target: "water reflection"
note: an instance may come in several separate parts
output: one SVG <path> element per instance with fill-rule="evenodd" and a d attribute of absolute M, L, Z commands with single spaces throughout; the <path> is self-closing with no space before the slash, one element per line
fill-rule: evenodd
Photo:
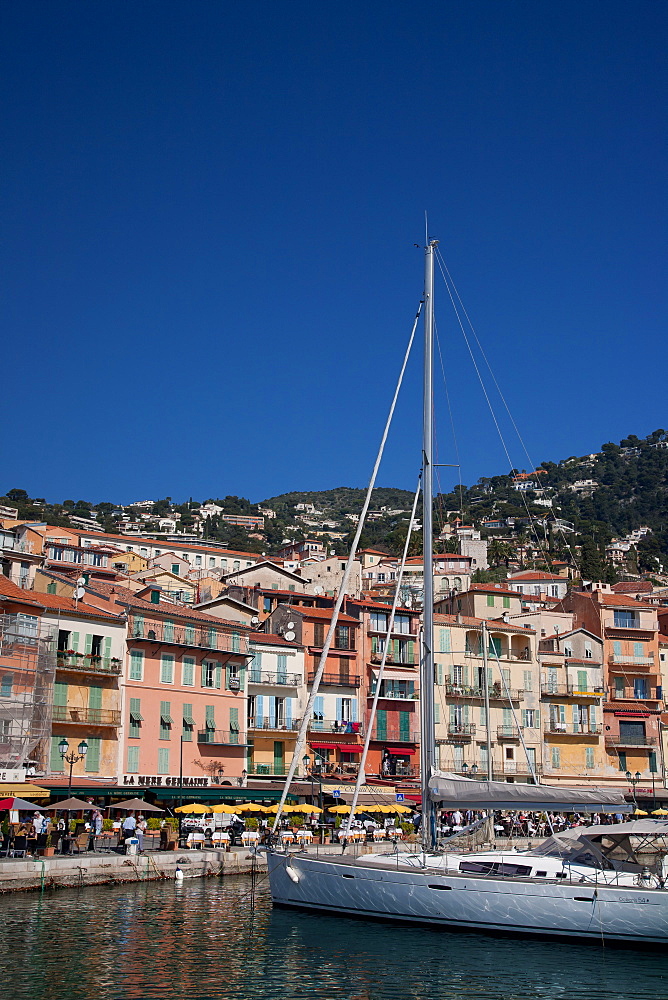
<path fill-rule="evenodd" d="M 500 939 L 271 910 L 266 883 L 258 885 L 255 910 L 249 912 L 250 882 L 245 877 L 222 880 L 192 880 L 179 887 L 170 882 L 60 892 L 56 894 L 4 896 L 1 903 L 3 933 L 0 939 L 0 980 L 13 1000 L 37 996 L 55 1000 L 146 998 L 204 1000 L 301 1000 L 305 997 L 335 997 L 339 1000 L 470 1000 L 606 1000 L 613 995 L 622 1000 L 651 1000 L 668 995 L 668 958 L 652 952 L 617 951 L 598 947 Z"/>

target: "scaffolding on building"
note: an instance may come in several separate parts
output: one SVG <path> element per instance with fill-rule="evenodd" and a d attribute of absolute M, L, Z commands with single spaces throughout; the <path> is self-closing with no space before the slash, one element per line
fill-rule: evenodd
<path fill-rule="evenodd" d="M 49 757 L 53 695 L 56 661 L 54 637 L 52 631 L 42 625 L 38 618 L 22 614 L 0 614 L 0 767 L 16 769 L 25 767 L 42 774 L 47 770 Z"/>

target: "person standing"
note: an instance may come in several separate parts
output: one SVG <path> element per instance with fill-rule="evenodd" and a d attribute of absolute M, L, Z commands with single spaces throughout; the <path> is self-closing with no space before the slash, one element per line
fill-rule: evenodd
<path fill-rule="evenodd" d="M 138 817 L 135 830 L 135 834 L 139 842 L 138 847 L 139 853 L 143 853 L 144 839 L 144 835 L 147 829 L 147 821 L 141 813 Z"/>
<path fill-rule="evenodd" d="M 134 812 L 130 812 L 127 817 L 123 820 L 122 827 L 122 835 L 124 840 L 133 837 L 135 833 L 137 823 Z"/>

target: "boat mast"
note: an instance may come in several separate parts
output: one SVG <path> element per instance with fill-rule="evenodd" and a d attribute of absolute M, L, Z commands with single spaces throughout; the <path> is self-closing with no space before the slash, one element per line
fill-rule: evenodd
<path fill-rule="evenodd" d="M 429 781 L 435 766 L 433 627 L 433 527 L 432 523 L 433 501 L 433 339 L 434 319 L 433 300 L 434 278 L 434 253 L 439 241 L 429 239 L 425 248 L 424 329 L 423 437 L 423 551 L 424 573 L 423 636 L 420 682 L 421 692 L 421 770 L 422 804 L 421 839 L 424 850 L 435 849 L 436 843 L 435 811 L 429 796 Z"/>

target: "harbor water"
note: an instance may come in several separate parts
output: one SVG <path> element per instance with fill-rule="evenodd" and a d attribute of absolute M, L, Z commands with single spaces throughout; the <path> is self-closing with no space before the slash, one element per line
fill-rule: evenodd
<path fill-rule="evenodd" d="M 593 945 L 496 938 L 466 933 L 453 933 L 272 909 L 265 877 L 254 886 L 249 877 L 161 882 L 9 895 L 1 898 L 0 973 L 4 996 L 17 1000 L 39 997 L 54 1000 L 142 998 L 260 1000 L 295 1000 L 308 997 L 342 1000 L 572 1000 L 654 1000 L 668 996 L 668 956 L 656 951 L 621 950 Z"/>

